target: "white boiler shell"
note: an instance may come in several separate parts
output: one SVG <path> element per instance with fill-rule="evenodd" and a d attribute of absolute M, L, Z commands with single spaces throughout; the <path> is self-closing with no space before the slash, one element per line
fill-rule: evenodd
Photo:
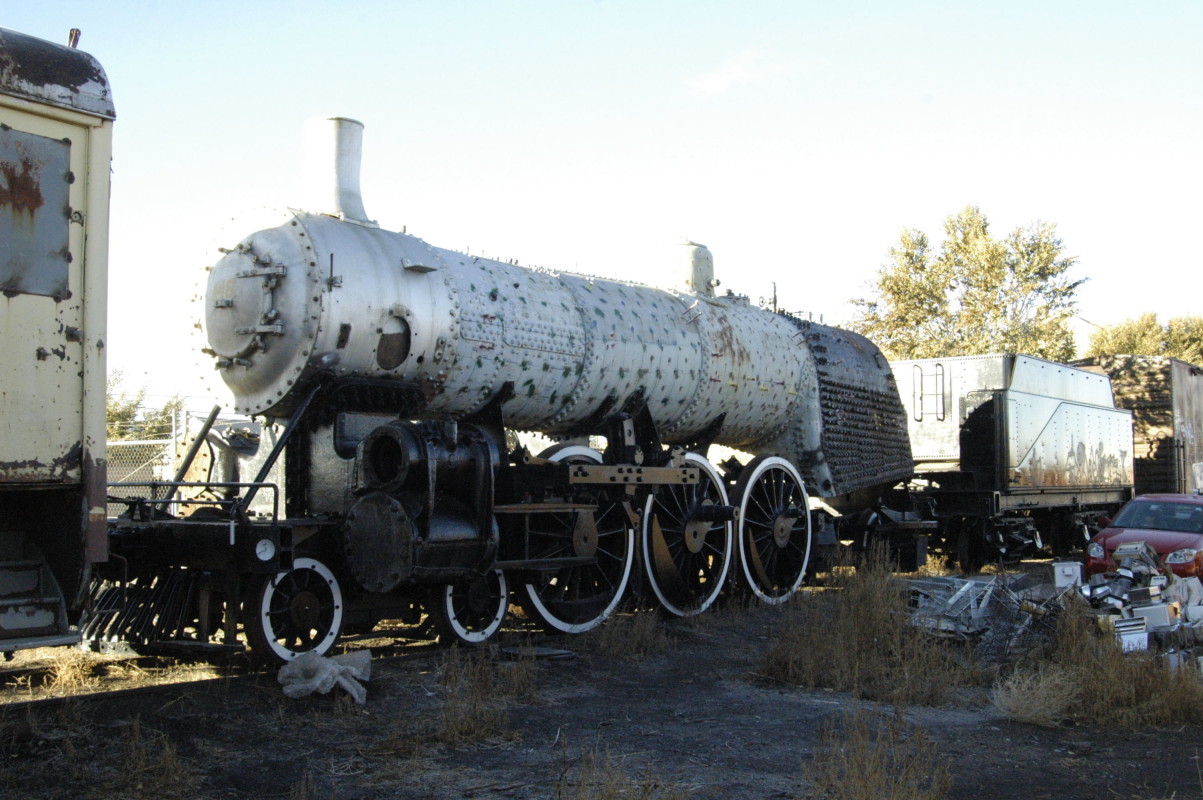
<path fill-rule="evenodd" d="M 796 321 L 752 306 L 741 297 L 708 297 L 599 278 L 527 268 L 433 247 L 413 236 L 296 211 L 282 226 L 254 233 L 212 267 L 205 300 L 206 332 L 239 413 L 286 416 L 311 376 L 319 372 L 407 381 L 421 385 L 429 401 L 421 415 L 459 417 L 481 409 L 510 380 L 516 393 L 502 408 L 508 426 L 557 434 L 575 432 L 611 397 L 617 406 L 641 389 L 662 437 L 667 442 L 689 441 L 725 413 L 719 443 L 752 451 L 774 451 L 798 461 L 819 450 L 818 382 L 814 358 Z M 408 327 L 409 357 L 393 366 L 386 342 Z M 855 334 L 840 332 L 872 350 L 877 349 Z"/>

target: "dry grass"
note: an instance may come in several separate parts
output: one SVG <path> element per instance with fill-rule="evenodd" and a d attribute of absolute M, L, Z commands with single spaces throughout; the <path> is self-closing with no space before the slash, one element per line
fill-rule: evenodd
<path fill-rule="evenodd" d="M 668 647 L 670 639 L 657 610 L 642 610 L 634 612 L 614 615 L 603 625 L 591 634 L 593 646 L 598 655 L 605 659 L 635 661 L 664 652 Z"/>
<path fill-rule="evenodd" d="M 316 800 L 321 796 L 313 776 L 312 772 L 307 770 L 304 774 L 301 780 L 292 785 L 289 791 L 288 800 Z"/>
<path fill-rule="evenodd" d="M 829 590 L 802 594 L 784 624 L 782 634 L 764 657 L 759 674 L 767 680 L 810 688 L 827 688 L 849 692 L 858 697 L 894 703 L 936 705 L 944 701 L 951 690 L 981 680 L 971 666 L 966 666 L 965 655 L 910 624 L 909 595 L 906 586 L 893 579 L 889 560 L 873 552 L 855 568 L 835 566 L 829 576 Z"/>
<path fill-rule="evenodd" d="M 139 719 L 135 717 L 122 736 L 122 757 L 117 775 L 112 788 L 131 798 L 159 798 L 190 797 L 198 781 L 189 763 L 179 757 L 175 747 L 165 735 L 156 733 L 149 737 L 144 735 Z"/>
<path fill-rule="evenodd" d="M 928 553 L 925 563 L 919 567 L 915 574 L 924 577 L 945 577 L 960 574 L 959 569 L 945 556 L 940 556 L 933 553 Z"/>
<path fill-rule="evenodd" d="M 995 704 L 1017 720 L 1045 724 L 1068 720 L 1101 727 L 1131 728 L 1203 723 L 1203 682 L 1195 671 L 1189 669 L 1171 670 L 1151 654 L 1143 652 L 1124 653 L 1113 635 L 1101 632 L 1077 595 L 1070 595 L 1065 609 L 1059 616 L 1054 644 L 1046 664 L 1038 664 L 1017 672 L 995 687 Z M 1045 719 L 1025 719 L 1026 710 L 1043 701 L 1062 705 L 1058 713 L 1045 715 Z M 1033 696 L 1027 698 L 1019 697 L 1025 690 Z"/>
<path fill-rule="evenodd" d="M 465 651 L 453 646 L 445 657 L 439 675 L 442 703 L 434 720 L 424 722 L 407 713 L 372 752 L 406 760 L 422 759 L 432 748 L 440 746 L 461 747 L 487 742 L 505 742 L 517 740 L 519 734 L 509 726 L 508 709 L 513 701 L 533 701 L 538 683 L 536 666 L 532 658 L 520 658 L 514 661 L 498 661 L 482 650 Z"/>
<path fill-rule="evenodd" d="M 457 647 L 452 647 L 444 663 L 440 681 L 445 693 L 435 737 L 440 742 L 456 747 L 497 739 L 513 739 L 517 735 L 509 728 L 504 689 L 494 662 L 479 653 L 465 654 Z"/>
<path fill-rule="evenodd" d="M 803 768 L 813 796 L 834 800 L 938 800 L 946 796 L 951 787 L 951 771 L 925 730 L 917 725 L 908 725 L 900 713 L 885 715 L 861 710 L 843 714 L 838 721 L 825 723 L 820 732 L 820 750 Z"/>
<path fill-rule="evenodd" d="M 620 760 L 614 759 L 608 751 L 600 752 L 593 750 L 582 755 L 575 771 L 567 770 L 557 783 L 554 797 L 558 800 L 686 800 L 690 795 L 685 788 L 663 781 L 646 770 L 635 778 L 627 772 Z"/>
<path fill-rule="evenodd" d="M 1058 664 L 1044 663 L 1033 668 L 1016 671 L 996 684 L 991 693 L 991 700 L 997 708 L 1009 717 L 1020 722 L 1048 727 L 1059 725 L 1070 717 L 1079 693 L 1079 677 L 1075 672 Z"/>
<path fill-rule="evenodd" d="M 98 685 L 99 681 L 94 672 L 95 659 L 87 653 L 75 648 L 60 648 L 55 654 L 48 670 L 46 688 L 50 693 L 67 694 L 89 690 Z"/>

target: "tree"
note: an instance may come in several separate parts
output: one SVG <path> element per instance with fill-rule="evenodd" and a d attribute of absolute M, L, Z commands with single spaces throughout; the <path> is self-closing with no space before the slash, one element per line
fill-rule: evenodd
<path fill-rule="evenodd" d="M 1016 230 L 1000 241 L 990 236 L 988 221 L 978 207 L 972 205 L 945 220 L 945 240 L 934 253 L 925 233 L 911 229 L 904 230 L 899 245 L 890 250 L 890 263 L 878 270 L 875 286 L 878 299 L 853 299 L 858 312 L 850 327 L 872 339 L 890 358 L 919 358 L 1004 352 L 1022 353 L 1064 362 L 1074 356 L 1074 342 L 1068 323 L 1076 307 L 1075 292 L 1085 279 L 1073 280 L 1066 275 L 1077 259 L 1063 255 L 1064 248 L 1052 224 L 1039 222 Z"/>
<path fill-rule="evenodd" d="M 122 389 L 123 375 L 120 371 L 113 371 L 106 378 L 106 435 L 109 440 L 165 438 L 173 431 L 172 419 L 184 408 L 183 399 L 178 395 L 171 397 L 160 409 L 145 406 L 146 388 L 142 387 L 132 394 L 128 394 Z"/>
<path fill-rule="evenodd" d="M 1086 356 L 1118 354 L 1171 356 L 1195 364 L 1203 364 L 1203 317 L 1189 315 L 1170 319 L 1165 325 L 1159 322 L 1156 313 L 1149 312 L 1114 325 L 1101 327 L 1092 334 Z"/>

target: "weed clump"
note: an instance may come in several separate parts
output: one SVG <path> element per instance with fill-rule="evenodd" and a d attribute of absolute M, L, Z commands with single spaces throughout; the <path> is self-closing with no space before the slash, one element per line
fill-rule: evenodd
<path fill-rule="evenodd" d="M 814 795 L 829 800 L 939 800 L 947 795 L 951 787 L 951 770 L 922 726 L 908 724 L 900 713 L 885 715 L 861 710 L 843 714 L 838 720 L 826 722 L 820 730 L 820 751 L 805 765 L 804 774 Z"/>
<path fill-rule="evenodd" d="M 635 778 L 627 773 L 620 761 L 615 759 L 607 752 L 593 750 L 582 755 L 575 771 L 567 770 L 557 783 L 555 793 L 555 800 L 686 800 L 690 795 L 684 788 L 661 780 L 647 771 Z"/>
<path fill-rule="evenodd" d="M 514 738 L 514 732 L 510 729 L 504 701 L 504 691 L 497 668 L 488 658 L 477 654 L 463 655 L 459 647 L 452 647 L 444 664 L 440 682 L 445 693 L 438 726 L 433 738 L 445 744 L 457 747 L 493 739 Z"/>
<path fill-rule="evenodd" d="M 996 707 L 1010 718 L 1020 722 L 1047 727 L 1058 725 L 1069 718 L 1079 695 L 1079 677 L 1075 671 L 1055 663 L 1041 663 L 1033 668 L 1018 670 L 997 682 L 991 694 L 991 699 Z"/>
<path fill-rule="evenodd" d="M 1148 652 L 1123 652 L 1115 637 L 1099 630 L 1080 597 L 1069 595 L 1058 620 L 1053 645 L 1046 662 L 1022 668 L 995 685 L 992 698 L 996 706 L 1015 720 L 1050 726 L 1066 721 L 1108 727 L 1129 728 L 1203 722 L 1203 681 L 1190 669 L 1170 670 Z M 1042 714 L 1035 710 L 1043 703 L 1051 710 Z"/>
<path fill-rule="evenodd" d="M 66 694 L 85 691 L 94 687 L 100 682 L 93 672 L 94 662 L 88 654 L 76 648 L 61 648 L 55 655 L 50 666 L 46 687 L 51 693 Z"/>
<path fill-rule="evenodd" d="M 598 655 L 611 660 L 637 661 L 663 652 L 668 648 L 669 638 L 659 614 L 653 610 L 611 616 L 594 634 L 594 645 Z"/>
<path fill-rule="evenodd" d="M 489 741 L 513 741 L 519 737 L 509 724 L 508 709 L 515 700 L 529 701 L 534 699 L 537 685 L 535 664 L 529 657 L 510 662 L 498 662 L 485 651 L 464 652 L 458 647 L 451 647 L 440 670 L 439 684 L 442 701 L 435 719 L 421 723 L 408 715 L 399 722 L 373 752 L 416 761 L 438 746 L 462 747 Z"/>
<path fill-rule="evenodd" d="M 892 576 L 892 564 L 879 552 L 872 552 L 855 567 L 844 566 L 833 568 L 829 590 L 803 594 L 785 621 L 781 635 L 763 659 L 760 674 L 768 680 L 808 688 L 827 688 L 848 692 L 858 697 L 891 703 L 936 705 L 944 701 L 952 688 L 973 683 L 978 677 L 949 643 L 938 641 L 910 623 L 909 590 Z"/>
<path fill-rule="evenodd" d="M 151 737 L 144 736 L 139 718 L 135 718 L 123 733 L 122 740 L 123 757 L 114 788 L 124 791 L 124 796 L 138 798 L 190 797 L 196 785 L 197 779 L 190 764 L 179 756 L 175 747 L 164 734 L 156 734 Z"/>

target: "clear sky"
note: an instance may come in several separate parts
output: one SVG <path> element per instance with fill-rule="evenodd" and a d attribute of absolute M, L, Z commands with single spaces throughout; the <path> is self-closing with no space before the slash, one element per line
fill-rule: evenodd
<path fill-rule="evenodd" d="M 231 246 L 252 229 L 238 217 L 249 208 L 297 204 L 302 123 L 312 116 L 343 115 L 366 123 L 362 190 L 369 217 L 440 246 L 555 268 L 662 284 L 675 243 L 686 237 L 709 245 L 722 286 L 758 299 L 777 289 L 781 305 L 838 323 L 851 317 L 850 297 L 864 296 L 903 228 L 917 228 L 940 240 L 944 218 L 968 204 L 980 205 L 997 236 L 1036 221 L 1053 222 L 1087 284 L 1079 292 L 1080 317 L 1104 325 L 1153 310 L 1163 317 L 1202 312 L 1192 287 L 1202 261 L 1196 243 L 1203 169 L 1203 2 L 884 2 L 577 0 L 394 2 L 73 2 L 5 0 L 0 26 L 64 43 L 70 27 L 82 29 L 81 46 L 107 68 L 117 108 L 112 190 L 110 364 L 158 396 L 182 392 L 206 406 L 200 370 L 221 399 L 220 382 L 194 358 L 195 285 L 215 243 Z"/>

